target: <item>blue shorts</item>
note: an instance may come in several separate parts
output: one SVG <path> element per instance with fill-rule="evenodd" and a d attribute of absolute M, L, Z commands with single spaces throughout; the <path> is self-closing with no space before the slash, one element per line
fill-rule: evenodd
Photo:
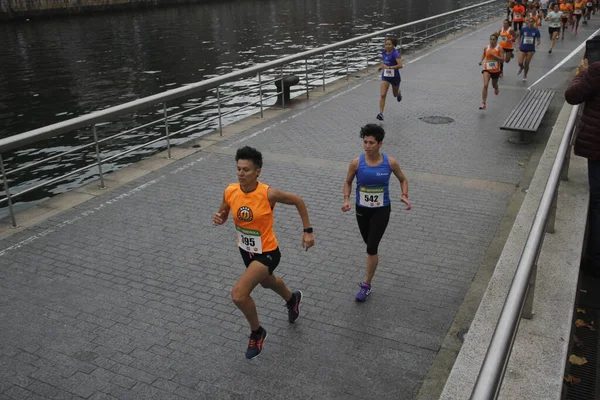
<path fill-rule="evenodd" d="M 397 77 L 384 77 L 382 76 L 381 80 L 384 81 L 388 82 L 393 86 L 399 86 L 401 81 L 401 78 L 399 74 Z"/>

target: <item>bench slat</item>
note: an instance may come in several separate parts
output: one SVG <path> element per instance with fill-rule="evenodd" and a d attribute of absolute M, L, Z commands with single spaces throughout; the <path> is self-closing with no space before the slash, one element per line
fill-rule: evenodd
<path fill-rule="evenodd" d="M 537 130 L 547 110 L 550 105 L 554 95 L 554 91 L 550 90 L 532 90 L 522 99 L 508 117 L 500 128 L 506 130 L 533 131 Z"/>

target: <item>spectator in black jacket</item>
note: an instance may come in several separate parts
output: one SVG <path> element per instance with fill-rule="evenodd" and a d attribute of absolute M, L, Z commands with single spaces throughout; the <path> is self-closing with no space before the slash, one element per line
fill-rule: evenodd
<path fill-rule="evenodd" d="M 590 192 L 590 202 L 588 220 L 589 231 L 588 242 L 584 257 L 583 265 L 587 268 L 596 276 L 600 276 L 600 60 L 588 65 L 588 61 L 585 57 L 579 67 L 579 72 L 565 92 L 566 101 L 570 104 L 585 104 L 579 125 L 574 150 L 575 154 L 588 159 L 588 173 Z"/>

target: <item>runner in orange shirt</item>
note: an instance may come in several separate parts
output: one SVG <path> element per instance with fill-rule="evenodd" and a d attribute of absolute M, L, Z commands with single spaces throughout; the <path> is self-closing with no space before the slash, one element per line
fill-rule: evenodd
<path fill-rule="evenodd" d="M 490 36 L 490 44 L 485 47 L 479 65 L 484 65 L 484 69 L 482 71 L 483 79 L 482 102 L 479 108 L 481 110 L 486 109 L 486 103 L 490 78 L 492 80 L 492 84 L 496 96 L 499 92 L 498 79 L 500 75 L 500 65 L 503 61 L 505 57 L 504 51 L 501 46 L 497 44 L 498 40 L 498 35 L 495 33 Z"/>
<path fill-rule="evenodd" d="M 501 63 L 500 68 L 501 68 L 499 77 L 503 77 L 503 68 L 505 63 L 509 63 L 512 58 L 514 58 L 514 41 L 516 37 L 516 33 L 514 31 L 510 26 L 510 22 L 506 18 L 503 22 L 503 25 L 499 32 L 500 45 L 504 51 L 505 54 L 504 63 Z"/>
<path fill-rule="evenodd" d="M 302 299 L 302 291 L 291 292 L 281 278 L 275 276 L 273 272 L 279 263 L 281 255 L 273 229 L 273 212 L 276 202 L 296 206 L 301 218 L 304 229 L 301 245 L 307 250 L 314 245 L 314 237 L 305 203 L 299 196 L 280 191 L 258 181 L 262 168 L 262 154 L 256 149 L 247 146 L 238 149 L 236 155 L 238 183 L 231 184 L 226 188 L 220 208 L 213 216 L 213 225 L 221 225 L 225 223 L 231 210 L 233 210 L 233 220 L 236 230 L 238 247 L 246 267 L 245 271 L 240 277 L 231 292 L 232 300 L 248 320 L 251 330 L 250 339 L 245 358 L 252 359 L 261 353 L 264 341 L 267 337 L 267 332 L 260 324 L 255 304 L 250 295 L 254 288 L 259 284 L 276 292 L 286 301 L 289 322 L 293 324 L 299 316 L 299 306 Z"/>
<path fill-rule="evenodd" d="M 578 32 L 579 23 L 583 15 L 585 7 L 585 3 L 584 0 L 580 0 L 578 1 L 576 0 L 574 4 L 574 8 L 572 20 L 571 30 L 572 32 L 574 27 L 575 31 L 576 36 Z"/>
<path fill-rule="evenodd" d="M 572 6 L 569 2 L 562 2 L 564 3 L 560 4 L 559 8 L 562 13 L 561 22 L 561 40 L 564 40 L 564 36 L 566 28 L 571 16 L 571 12 L 573 11 L 573 7 Z"/>
<path fill-rule="evenodd" d="M 526 11 L 524 6 L 522 4 L 521 0 L 517 0 L 517 5 L 513 7 L 513 29 L 518 33 L 522 29 Z"/>

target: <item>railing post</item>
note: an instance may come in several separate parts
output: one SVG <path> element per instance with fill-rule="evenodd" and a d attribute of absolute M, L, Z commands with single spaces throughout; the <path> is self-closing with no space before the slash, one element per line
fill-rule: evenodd
<path fill-rule="evenodd" d="M 523 307 L 521 317 L 525 319 L 533 319 L 533 306 L 535 287 L 537 272 L 538 264 L 537 266 L 537 260 L 533 267 L 529 279 L 527 294 Z"/>
<path fill-rule="evenodd" d="M 555 231 L 555 221 L 557 208 L 558 190 L 558 186 L 557 188 L 553 196 L 553 197 L 550 210 L 548 217 L 546 228 L 546 233 L 554 233 Z"/>
<path fill-rule="evenodd" d="M 12 201 L 10 193 L 9 188 L 7 177 L 5 171 L 2 155 L 0 153 L 0 171 L 2 174 L 4 184 L 5 192 L 7 197 L 7 201 L 9 209 L 9 215 L 10 213 L 12 227 L 15 228 L 17 227 L 16 218 L 14 213 Z"/>
<path fill-rule="evenodd" d="M 309 83 L 308 66 L 308 59 L 305 59 L 305 70 L 306 88 L 306 94 L 307 100 L 309 97 Z"/>
<path fill-rule="evenodd" d="M 218 113 L 219 127 L 219 131 L 221 137 L 222 135 L 222 119 L 221 112 L 220 93 L 220 87 L 217 87 L 217 97 Z"/>
<path fill-rule="evenodd" d="M 323 53 L 322 56 L 322 77 L 323 93 L 325 90 L 325 53 Z"/>
<path fill-rule="evenodd" d="M 346 79 L 348 82 L 349 78 L 349 61 L 348 48 L 346 47 Z"/>
<path fill-rule="evenodd" d="M 284 85 L 283 68 L 284 67 L 280 67 L 280 71 L 281 89 L 282 109 L 285 109 L 285 92 L 286 90 Z"/>
<path fill-rule="evenodd" d="M 413 51 L 416 47 L 416 34 L 417 28 L 416 30 L 416 25 L 414 25 L 413 28 Z"/>
<path fill-rule="evenodd" d="M 263 111 L 263 102 L 262 83 L 261 72 L 258 72 L 259 88 L 259 93 L 260 111 L 260 118 L 262 119 L 264 118 Z"/>
<path fill-rule="evenodd" d="M 100 186 L 101 190 L 106 188 L 104 181 L 102 167 L 102 162 L 100 154 L 98 138 L 97 133 L 96 126 L 94 123 L 93 128 L 93 135 L 95 143 L 95 149 L 98 167 L 100 178 L 100 182 L 101 182 Z"/>
<path fill-rule="evenodd" d="M 367 42 L 366 46 L 367 54 L 365 62 L 366 60 L 366 63 L 365 70 L 368 76 L 369 72 L 369 45 Z"/>
<path fill-rule="evenodd" d="M 170 139 L 168 123 L 168 119 L 166 102 L 164 102 L 163 105 L 165 127 L 165 129 L 167 144 L 168 159 L 171 159 L 171 150 Z"/>

